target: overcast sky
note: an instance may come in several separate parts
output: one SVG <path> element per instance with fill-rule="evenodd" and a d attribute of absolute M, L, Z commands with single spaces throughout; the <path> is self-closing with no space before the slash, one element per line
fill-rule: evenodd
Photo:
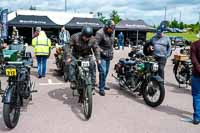
<path fill-rule="evenodd" d="M 199 20 L 200 4 L 200 0 L 67 0 L 67 7 L 68 11 L 85 12 L 102 12 L 105 16 L 109 16 L 109 15 L 113 9 L 117 10 L 122 18 L 123 19 L 141 19 L 145 20 L 148 24 L 152 24 L 151 25 L 160 23 L 160 21 L 164 19 L 164 15 L 165 13 L 164 8 L 167 7 L 167 20 L 171 20 L 175 18 L 180 21 L 180 11 L 181 13 L 181 20 L 186 23 L 195 23 Z M 14 10 L 22 8 L 23 9 L 28 9 L 31 5 L 36 6 L 38 10 L 64 11 L 65 7 L 65 0 L 0 0 L 0 7 L 7 8 L 11 10 Z"/>

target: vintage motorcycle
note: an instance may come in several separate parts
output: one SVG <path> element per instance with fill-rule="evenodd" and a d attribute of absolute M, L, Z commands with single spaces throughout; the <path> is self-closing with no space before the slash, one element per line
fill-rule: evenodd
<path fill-rule="evenodd" d="M 179 88 L 181 84 L 186 84 L 186 88 L 189 85 L 191 85 L 192 68 L 192 64 L 190 58 L 189 60 L 189 56 L 190 52 L 189 49 L 183 48 L 184 49 L 180 49 L 180 54 L 176 55 L 174 55 L 174 59 L 172 59 L 174 65 L 173 70 L 174 75 L 176 80 L 179 84 Z"/>
<path fill-rule="evenodd" d="M 17 124 L 20 116 L 20 109 L 23 105 L 24 107 L 24 99 L 28 100 L 32 100 L 32 93 L 34 92 L 38 92 L 35 90 L 33 90 L 34 86 L 34 82 L 31 81 L 30 74 L 30 68 L 32 68 L 28 65 L 27 58 L 19 62 L 7 62 L 7 64 L 5 68 L 6 75 L 8 78 L 8 85 L 3 96 L 2 103 L 3 101 L 3 118 L 5 123 L 7 127 L 11 129 L 16 127 Z"/>
<path fill-rule="evenodd" d="M 156 61 L 155 61 L 153 57 L 146 57 L 141 55 L 141 52 L 136 55 L 140 57 L 135 58 L 131 57 L 132 59 L 127 58 L 125 59 L 121 58 L 114 68 L 117 75 L 115 76 L 113 73 L 113 77 L 115 77 L 119 82 L 119 84 L 122 89 L 126 89 L 133 93 L 137 93 L 140 95 L 142 95 L 146 104 L 152 107 L 156 107 L 160 105 L 163 101 L 165 96 L 165 92 L 164 83 L 163 79 L 159 76 L 157 74 L 158 69 L 158 65 Z"/>
<path fill-rule="evenodd" d="M 90 57 L 85 57 L 87 58 L 83 58 L 75 59 L 76 65 L 76 86 L 74 91 L 73 89 L 73 96 L 76 96 L 76 92 L 78 92 L 78 95 L 82 102 L 81 102 L 83 105 L 84 115 L 87 120 L 89 120 L 91 116 L 92 112 L 92 86 L 90 70 Z"/>
<path fill-rule="evenodd" d="M 16 39 L 12 40 L 11 44 L 9 45 L 7 49 L 2 50 L 1 60 L 0 69 L 1 72 L 0 73 L 3 73 L 5 69 L 6 62 L 11 61 L 16 61 L 20 60 L 24 57 L 27 56 L 25 57 L 29 57 L 28 60 L 31 66 L 33 66 L 33 61 L 31 52 L 26 52 L 26 46 L 24 44 L 23 38 L 21 39 Z"/>

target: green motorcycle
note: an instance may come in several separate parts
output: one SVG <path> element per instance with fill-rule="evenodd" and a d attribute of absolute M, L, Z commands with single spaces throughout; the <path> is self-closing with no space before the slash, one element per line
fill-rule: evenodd
<path fill-rule="evenodd" d="M 80 58 L 75 60 L 76 64 L 76 87 L 74 88 L 77 88 L 73 91 L 73 96 L 75 96 L 75 94 L 74 92 L 77 91 L 81 99 L 81 103 L 83 104 L 84 115 L 87 120 L 90 119 L 92 112 L 92 86 L 90 70 L 90 58 Z"/>

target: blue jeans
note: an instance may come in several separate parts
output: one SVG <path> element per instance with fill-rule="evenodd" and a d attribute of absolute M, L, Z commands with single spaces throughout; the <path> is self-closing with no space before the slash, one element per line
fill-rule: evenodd
<path fill-rule="evenodd" d="M 200 77 L 192 76 L 192 89 L 193 103 L 194 114 L 193 115 L 194 120 L 200 121 Z"/>
<path fill-rule="evenodd" d="M 45 76 L 46 74 L 46 65 L 48 57 L 46 56 L 36 56 L 37 60 L 38 68 L 38 76 Z"/>
<path fill-rule="evenodd" d="M 109 70 L 110 64 L 110 60 L 102 59 L 101 60 L 101 64 L 98 65 L 99 77 L 99 89 L 100 91 L 104 91 L 104 88 L 106 84 L 106 80 Z"/>
<path fill-rule="evenodd" d="M 120 45 L 124 51 L 124 45 L 122 41 L 119 41 L 118 43 L 118 47 L 120 50 Z"/>

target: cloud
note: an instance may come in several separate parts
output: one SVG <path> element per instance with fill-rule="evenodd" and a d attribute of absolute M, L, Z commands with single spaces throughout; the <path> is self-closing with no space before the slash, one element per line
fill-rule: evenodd
<path fill-rule="evenodd" d="M 198 20 L 198 13 L 200 8 L 200 4 L 199 0 L 152 0 L 154 1 L 146 0 L 136 0 L 138 1 L 130 0 L 96 0 L 98 1 L 90 0 L 67 0 L 67 7 L 68 11 L 83 12 L 102 12 L 105 16 L 109 16 L 109 15 L 113 9 L 117 10 L 120 15 L 123 19 L 144 19 L 147 23 L 154 24 L 159 24 L 164 18 L 164 14 L 165 14 L 164 10 L 165 6 L 167 9 L 167 19 L 170 20 L 176 18 L 178 21 L 180 17 L 180 11 L 182 16 L 180 19 L 186 23 L 196 23 Z M 64 11 L 65 7 L 65 0 L 0 0 L 0 6 L 11 10 L 22 9 L 29 9 L 31 5 L 35 6 L 39 10 L 45 10 Z"/>

